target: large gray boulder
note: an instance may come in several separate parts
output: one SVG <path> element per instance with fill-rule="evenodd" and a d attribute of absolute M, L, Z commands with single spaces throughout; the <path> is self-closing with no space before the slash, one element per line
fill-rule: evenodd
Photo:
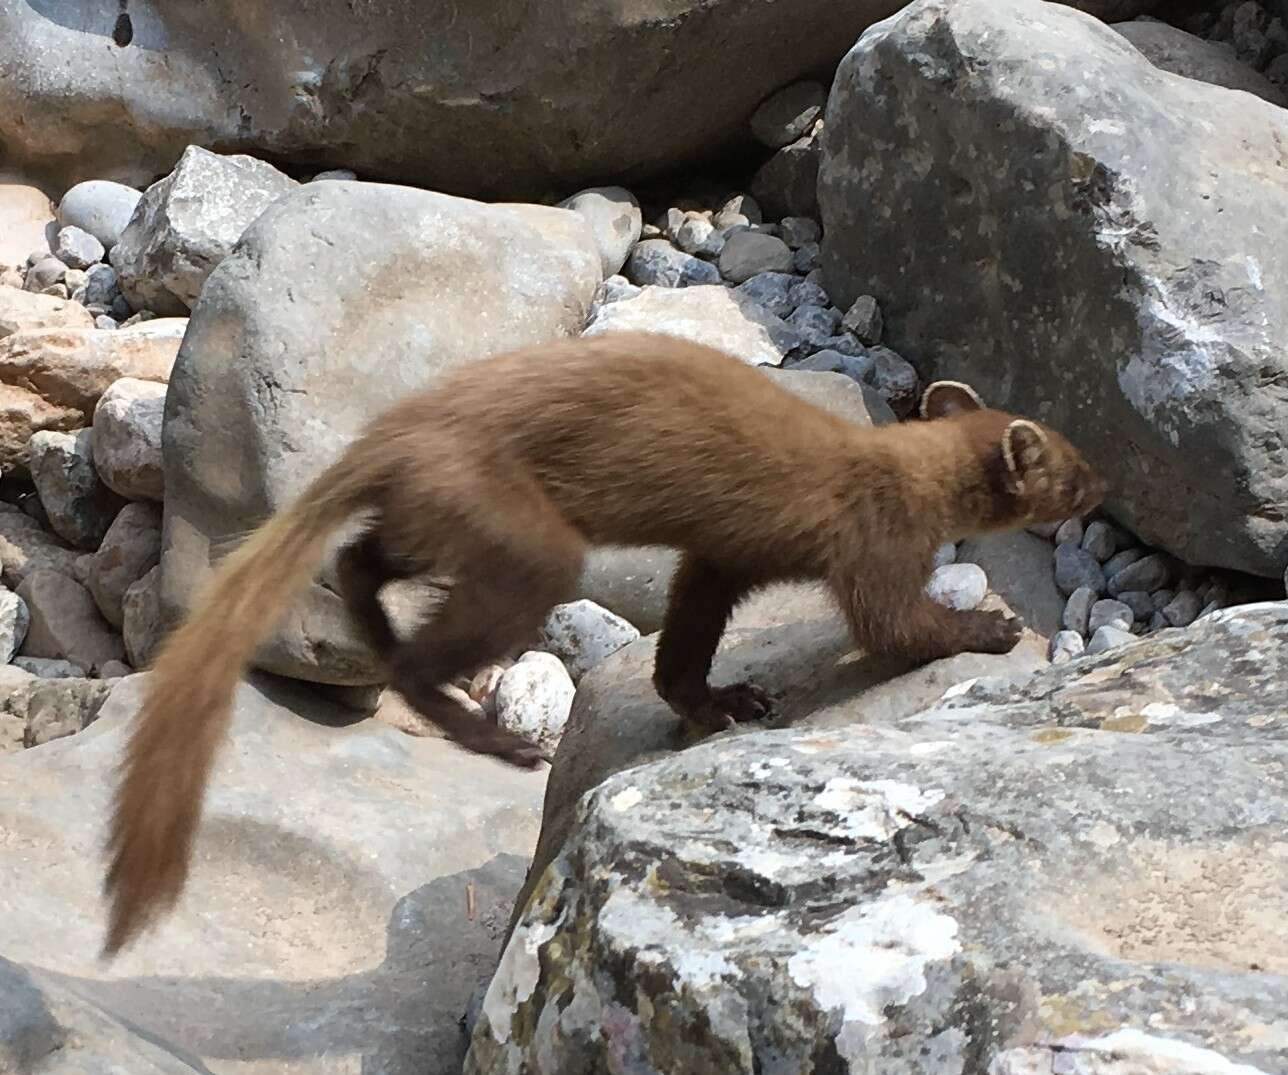
<path fill-rule="evenodd" d="M 111 263 L 118 275 L 120 289 L 135 309 L 146 309 L 162 315 L 187 315 L 209 274 L 225 258 L 246 228 L 275 198 L 297 187 L 296 182 L 265 162 L 243 155 L 218 155 L 193 145 L 186 149 L 171 174 L 146 189 L 111 254 Z"/>
<path fill-rule="evenodd" d="M 919 712 L 879 725 L 859 719 L 860 702 L 843 732 L 807 727 L 730 734 L 611 777 L 581 801 L 571 838 L 539 876 L 480 1009 L 466 1075 L 616 1070 L 615 1057 L 653 1073 L 849 1072 L 1116 1075 L 1279 1075 L 1288 1025 L 1288 853 L 1288 746 L 1280 716 L 1288 707 L 1288 602 L 1217 614 L 1184 633 L 1169 631 L 1108 655 L 1041 673 L 1019 687 L 977 683 Z"/>
<path fill-rule="evenodd" d="M 1125 38 L 1158 68 L 1209 84 L 1245 91 L 1281 107 L 1288 103 L 1288 95 L 1253 67 L 1241 61 L 1230 44 L 1205 40 L 1164 22 L 1151 20 L 1136 20 L 1113 24 L 1113 29 Z"/>
<path fill-rule="evenodd" d="M 829 293 L 841 308 L 868 292 L 882 304 L 889 345 L 915 362 L 924 376 L 967 380 L 992 403 L 1041 419 L 1069 434 L 1109 479 L 1111 511 L 1150 543 L 1195 562 L 1278 576 L 1288 560 L 1288 458 L 1278 432 L 1288 427 L 1288 398 L 1279 387 L 1288 377 L 1288 247 L 1276 222 L 1288 217 L 1288 170 L 1278 166 L 1288 137 L 1288 113 L 1254 97 L 1160 71 L 1113 30 L 1070 8 L 1031 0 L 919 0 L 861 38 L 842 64 L 829 100 L 819 187 L 825 226 L 822 266 Z"/>
<path fill-rule="evenodd" d="M 152 1039 L 201 1058 L 213 1070 L 273 1075 L 286 1069 L 304 1075 L 365 1071 L 401 1075 L 447 1075 L 459 1071 L 465 1043 L 457 1022 L 472 993 L 493 969 L 505 923 L 535 836 L 543 777 L 462 751 L 440 739 L 411 737 L 286 685 L 246 685 L 237 694 L 232 730 L 216 766 L 196 847 L 193 876 L 173 916 L 106 968 L 96 961 L 104 924 L 100 891 L 104 826 L 120 753 L 147 680 L 132 676 L 120 682 L 87 731 L 0 760 L 0 831 L 5 833 L 5 853 L 0 855 L 0 952 L 17 964 L 36 968 Z M 125 1060 L 112 1069 L 105 1062 L 130 1039 L 94 1032 L 90 1012 L 57 1016 L 94 1062 L 78 1071 L 148 1071 Z M 0 1028 L 13 997 L 0 983 Z"/>
<path fill-rule="evenodd" d="M 495 352 L 579 333 L 600 278 L 600 250 L 581 215 L 552 207 L 484 204 L 408 188 L 348 182 L 323 182 L 304 186 L 266 209 L 207 281 L 170 378 L 163 432 L 166 501 L 162 563 L 162 607 L 172 623 L 215 558 L 301 491 L 376 414 L 453 367 Z M 317 585 L 261 657 L 263 667 L 284 675 L 343 684 L 375 683 L 380 676 L 368 648 L 352 634 L 338 597 Z"/>

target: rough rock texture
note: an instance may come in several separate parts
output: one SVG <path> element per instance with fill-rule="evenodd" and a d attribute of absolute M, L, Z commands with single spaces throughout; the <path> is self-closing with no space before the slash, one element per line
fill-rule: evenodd
<path fill-rule="evenodd" d="M 776 365 L 800 340 L 799 335 L 783 321 L 743 294 L 718 285 L 698 285 L 682 288 L 647 286 L 638 296 L 602 307 L 583 335 L 592 336 L 615 331 L 653 331 L 712 346 L 753 365 L 764 363 Z"/>
<path fill-rule="evenodd" d="M 120 660 L 126 655 L 121 637 L 114 633 L 103 619 L 89 590 L 74 579 L 49 569 L 38 569 L 27 576 L 16 592 L 26 603 L 30 612 L 30 625 L 22 650 L 23 655 L 70 661 L 92 672 L 109 661 Z"/>
<path fill-rule="evenodd" d="M 163 438 L 166 498 L 162 604 L 170 621 L 185 607 L 193 588 L 205 577 L 209 560 L 299 492 L 375 414 L 450 368 L 494 352 L 578 333 L 600 279 L 600 252 L 582 216 L 566 210 L 536 206 L 491 206 L 403 187 L 324 181 L 302 187 L 264 212 L 207 282 L 171 377 Z M 366 647 L 353 636 L 335 594 L 315 586 L 275 640 L 260 653 L 265 668 L 283 674 L 349 684 L 376 682 L 380 676 Z"/>
<path fill-rule="evenodd" d="M 165 632 L 166 626 L 163 621 L 160 590 L 161 580 L 160 567 L 154 567 L 126 590 L 122 603 L 122 635 L 127 658 L 134 668 L 143 669 L 148 666 Z"/>
<path fill-rule="evenodd" d="M 128 499 L 161 501 L 164 491 L 162 452 L 162 428 L 166 391 L 165 384 L 131 378 L 123 378 L 112 384 L 99 400 L 94 410 L 93 425 L 93 449 L 95 466 L 104 483 L 116 493 Z"/>
<path fill-rule="evenodd" d="M 112 383 L 124 377 L 160 382 L 166 382 L 187 326 L 186 319 L 155 319 L 117 330 L 88 328 L 50 329 L 16 332 L 0 341 L 0 468 L 23 463 L 23 449 L 33 433 L 45 429 L 65 431 L 90 425 L 100 396 Z"/>
<path fill-rule="evenodd" d="M 17 506 L 0 501 L 0 581 L 14 589 L 33 571 L 43 568 L 48 568 L 70 577 L 76 574 L 75 564 L 81 553 L 68 547 Z"/>
<path fill-rule="evenodd" d="M 101 481 L 95 468 L 93 458 L 92 430 L 85 429 L 72 433 L 43 431 L 33 435 L 27 449 L 29 465 L 40 502 L 52 529 L 61 539 L 78 548 L 91 551 L 97 549 L 113 520 L 125 502 Z"/>
<path fill-rule="evenodd" d="M 112 688 L 101 680 L 84 678 L 84 672 L 77 666 L 68 665 L 64 674 L 53 676 L 34 676 L 4 694 L 3 711 L 20 718 L 24 723 L 23 748 L 31 748 L 81 732 L 96 719 Z"/>
<path fill-rule="evenodd" d="M 575 833 L 538 879 L 480 1009 L 466 1075 L 616 1070 L 623 1055 L 635 1070 L 671 1075 L 693 1072 L 1062 1072 L 1095 1075 L 1283 1072 L 1288 1019 L 1288 840 L 1288 603 L 1219 615 L 1186 633 L 1167 632 L 1121 651 L 1043 672 L 1017 688 L 980 682 L 914 715 L 880 725 L 856 722 L 841 735 L 807 727 L 728 735 L 608 780 L 581 802 Z"/>
<path fill-rule="evenodd" d="M 862 292 L 877 296 L 886 314 L 888 341 L 926 376 L 965 379 L 993 404 L 1034 416 L 1071 435 L 1109 481 L 1109 509 L 1145 540 L 1191 561 L 1278 576 L 1288 560 L 1288 458 L 1280 439 L 1288 423 L 1288 305 L 1288 247 L 1266 222 L 1288 216 L 1288 171 L 1277 164 L 1288 141 L 1288 113 L 1260 100 L 1159 71 L 1113 30 L 1067 7 L 1028 0 L 920 0 L 858 41 L 840 68 L 829 103 L 819 187 L 825 226 L 823 270 L 828 291 L 841 308 Z"/>
<path fill-rule="evenodd" d="M 218 760 L 197 842 L 192 879 L 175 912 L 158 930 L 105 969 L 95 959 L 103 928 L 100 851 L 114 767 L 147 680 L 139 675 L 119 682 L 94 724 L 81 735 L 0 760 L 0 831 L 6 832 L 6 854 L 0 856 L 0 951 L 16 962 L 39 966 L 147 1033 L 200 1056 L 213 1070 L 254 1075 L 327 1075 L 363 1071 L 402 1075 L 444 1075 L 459 1070 L 464 1044 L 457 1022 L 472 989 L 489 975 L 535 833 L 543 777 L 464 752 L 438 739 L 415 739 L 298 690 L 245 685 L 237 695 L 233 726 Z"/>
<path fill-rule="evenodd" d="M 619 649 L 641 637 L 639 630 L 623 618 L 587 599 L 557 605 L 552 609 L 541 629 L 538 644 L 540 649 L 553 654 L 561 660 L 574 681 L 578 680 L 593 667 Z"/>
<path fill-rule="evenodd" d="M 334 0 L 270 11 L 244 7 L 240 0 L 177 0 L 127 13 L 132 40 L 128 47 L 113 46 L 119 6 L 94 0 L 59 0 L 55 3 L 0 2 L 0 59 L 7 74 L 0 86 L 0 139 L 14 165 L 56 174 L 63 186 L 85 178 L 110 178 L 138 184 L 169 171 L 186 145 L 197 144 L 258 153 L 316 169 L 342 164 L 362 174 L 472 195 L 531 197 L 548 188 L 565 191 L 618 174 L 631 179 L 704 156 L 746 136 L 747 120 L 764 96 L 804 75 L 830 68 L 866 25 L 896 9 L 898 0 L 804 0 L 791 6 L 734 0 L 632 0 L 610 5 L 494 2 L 427 7 L 418 0 L 385 0 L 377 8 Z"/>
<path fill-rule="evenodd" d="M 1114 24 L 1113 29 L 1124 37 L 1153 64 L 1162 70 L 1214 85 L 1245 91 L 1279 106 L 1288 105 L 1288 98 L 1281 89 L 1252 67 L 1240 61 L 1232 47 L 1204 40 L 1166 23 L 1154 21 L 1131 21 Z"/>
<path fill-rule="evenodd" d="M 619 272 L 640 237 L 642 220 L 640 208 L 635 198 L 629 191 L 619 187 L 600 187 L 581 191 L 560 203 L 560 207 L 575 211 L 585 218 L 593 233 L 601 255 L 601 271 L 605 279 Z"/>
<path fill-rule="evenodd" d="M 218 155 L 192 145 L 183 154 L 172 173 L 147 189 L 111 255 L 111 263 L 118 275 L 121 290 L 135 309 L 147 309 L 161 315 L 186 315 L 213 269 L 225 258 L 247 227 L 275 198 L 296 188 L 296 182 L 263 161 L 245 155 Z"/>
<path fill-rule="evenodd" d="M 49 198 L 43 191 L 27 182 L 22 177 L 6 172 L 0 172 L 0 270 L 24 263 L 31 251 L 47 249 L 54 216 L 53 207 Z"/>
<path fill-rule="evenodd" d="M 127 592 L 157 565 L 160 553 L 162 516 L 160 506 L 142 502 L 128 504 L 120 511 L 94 555 L 88 586 L 103 617 L 118 630 L 122 628 L 124 621 L 123 603 Z"/>
<path fill-rule="evenodd" d="M 78 303 L 48 295 L 37 294 L 11 287 L 0 287 L 0 340 L 15 333 L 31 330 L 73 328 L 90 328 L 93 324 L 93 318 L 85 308 Z"/>
<path fill-rule="evenodd" d="M 24 601 L 16 593 L 0 587 L 0 665 L 8 664 L 20 649 L 30 625 L 30 614 Z"/>

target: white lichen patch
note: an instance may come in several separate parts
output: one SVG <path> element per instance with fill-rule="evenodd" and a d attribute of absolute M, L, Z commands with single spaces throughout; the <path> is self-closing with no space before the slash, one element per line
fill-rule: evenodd
<path fill-rule="evenodd" d="M 813 807 L 839 816 L 838 831 L 853 839 L 887 840 L 910 823 L 910 818 L 923 814 L 944 799 L 944 792 L 938 789 L 922 790 L 912 785 L 890 780 L 861 781 L 848 777 L 833 777 L 826 782 L 823 789 L 812 801 Z"/>
<path fill-rule="evenodd" d="M 821 1011 L 839 1012 L 843 1025 L 837 1039 L 838 1050 L 849 1060 L 857 1060 L 872 1029 L 884 1022 L 883 1010 L 892 1005 L 903 1005 L 926 989 L 926 965 L 949 959 L 960 950 L 957 921 L 910 895 L 899 894 L 864 907 L 852 907 L 830 923 L 822 933 L 802 938 L 802 948 L 788 961 L 788 972 L 794 984 L 812 993 Z"/>
<path fill-rule="evenodd" d="M 1200 712 L 1184 712 L 1176 703 L 1164 702 L 1150 702 L 1141 709 L 1140 714 L 1150 725 L 1184 728 L 1201 726 L 1219 722 L 1222 718 L 1219 713 L 1206 711 Z"/>
<path fill-rule="evenodd" d="M 736 968 L 720 951 L 695 944 L 693 933 L 673 912 L 651 899 L 639 896 L 627 889 L 619 888 L 612 892 L 599 911 L 598 924 L 600 933 L 607 938 L 621 941 L 621 947 L 634 950 L 639 961 L 659 966 L 669 966 L 678 980 L 695 989 L 704 989 L 738 973 Z"/>
<path fill-rule="evenodd" d="M 1123 1028 L 1097 1037 L 1071 1035 L 1046 1045 L 1009 1049 L 995 1057 L 989 1068 L 989 1075 L 1049 1075 L 1054 1071 L 1064 1075 L 1270 1075 L 1261 1068 L 1233 1062 L 1217 1052 L 1180 1041 L 1149 1034 L 1133 1028 Z"/>
<path fill-rule="evenodd" d="M 521 924 L 516 928 L 502 956 L 495 975 L 485 995 L 482 1007 L 495 1040 L 502 1045 L 509 1040 L 512 1019 L 518 1008 L 532 996 L 540 977 L 540 950 L 557 932 L 560 922 L 530 924 Z"/>
<path fill-rule="evenodd" d="M 616 812 L 624 812 L 631 809 L 643 801 L 643 794 L 636 786 L 629 786 L 616 794 L 609 799 L 609 804 Z"/>

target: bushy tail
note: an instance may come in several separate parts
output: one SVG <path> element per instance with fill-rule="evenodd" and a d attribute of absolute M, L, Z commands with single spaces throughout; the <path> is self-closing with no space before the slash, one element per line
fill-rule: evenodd
<path fill-rule="evenodd" d="M 145 701 L 126 751 L 107 843 L 110 865 L 104 881 L 104 895 L 110 902 L 108 931 L 101 956 L 111 958 L 174 905 L 187 878 L 191 849 L 214 756 L 228 726 L 234 696 L 241 674 L 263 638 L 271 632 L 293 595 L 308 586 L 323 559 L 330 536 L 339 525 L 371 501 L 373 477 L 356 473 L 354 463 L 344 458 L 315 481 L 295 504 L 272 518 L 215 568 L 184 623 L 166 640 L 154 664 Z"/>

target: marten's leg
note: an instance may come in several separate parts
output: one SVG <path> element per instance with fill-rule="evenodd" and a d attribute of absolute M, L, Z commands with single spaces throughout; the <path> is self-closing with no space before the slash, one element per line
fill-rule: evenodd
<path fill-rule="evenodd" d="M 521 505 L 513 497 L 499 496 L 505 508 L 504 532 L 483 534 L 457 533 L 453 584 L 447 598 L 432 619 L 394 652 L 391 683 L 422 716 L 439 726 L 450 738 L 471 751 L 498 756 L 516 766 L 531 767 L 546 759 L 537 746 L 491 722 L 478 719 L 438 689 L 456 677 L 500 657 L 532 638 L 553 606 L 570 598 L 581 572 L 585 549 L 583 539 L 542 501 Z"/>
<path fill-rule="evenodd" d="M 714 689 L 707 684 L 715 651 L 733 608 L 751 586 L 748 581 L 699 558 L 684 557 L 672 583 L 667 610 L 657 648 L 653 680 L 657 693 L 687 722 L 707 730 L 719 730 L 734 726 L 735 721 L 759 720 L 769 713 L 771 705 L 768 695 L 747 682 Z"/>
<path fill-rule="evenodd" d="M 908 549 L 902 557 L 896 548 L 887 556 L 870 549 L 833 565 L 828 581 L 847 618 L 855 642 L 866 650 L 922 663 L 966 652 L 1005 653 L 1013 649 L 1021 637 L 1023 625 L 1019 619 L 1000 611 L 959 611 L 940 605 L 925 594 L 925 584 L 929 574 L 929 554 L 923 557 Z"/>
<path fill-rule="evenodd" d="M 397 645 L 397 639 L 379 597 L 380 588 L 393 579 L 405 577 L 404 573 L 396 570 L 385 554 L 377 532 L 373 530 L 366 533 L 341 550 L 337 560 L 337 581 L 341 595 L 351 616 L 361 631 L 368 644 L 382 660 L 388 660 Z"/>

